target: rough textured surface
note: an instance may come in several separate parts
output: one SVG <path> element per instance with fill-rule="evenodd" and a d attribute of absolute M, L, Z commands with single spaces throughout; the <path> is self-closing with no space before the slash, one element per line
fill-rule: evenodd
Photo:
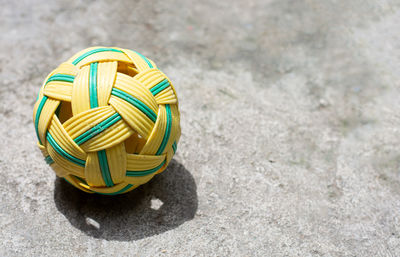
<path fill-rule="evenodd" d="M 2 0 L 0 12 L 0 121 L 0 256 L 11 256 L 302 256 L 400 256 L 400 130 L 399 102 L 400 58 L 400 1 L 369 0 L 337 1 L 300 0 L 206 1 L 48 1 L 40 0 L 10 1 Z M 153 59 L 174 82 L 180 98 L 183 133 L 177 155 L 168 170 L 153 181 L 130 194 L 113 198 L 88 195 L 77 191 L 55 177 L 34 144 L 36 140 L 31 117 L 36 94 L 46 74 L 58 64 L 79 50 L 92 45 L 118 46 L 137 50 Z"/>

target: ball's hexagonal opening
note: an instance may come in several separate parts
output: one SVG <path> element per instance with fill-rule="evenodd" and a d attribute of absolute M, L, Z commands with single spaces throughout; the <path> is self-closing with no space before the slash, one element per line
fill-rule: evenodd
<path fill-rule="evenodd" d="M 59 106 L 56 111 L 56 114 L 61 123 L 62 124 L 73 116 L 72 113 L 72 111 L 71 102 L 63 101 L 62 100 Z"/>
<path fill-rule="evenodd" d="M 125 74 L 129 76 L 134 77 L 135 75 L 139 73 L 137 69 L 133 64 L 122 62 L 118 62 L 117 71 L 118 72 Z"/>
<path fill-rule="evenodd" d="M 139 134 L 135 133 L 127 139 L 125 141 L 125 148 L 127 153 L 134 154 L 139 154 L 146 142 L 146 140 L 142 138 Z"/>

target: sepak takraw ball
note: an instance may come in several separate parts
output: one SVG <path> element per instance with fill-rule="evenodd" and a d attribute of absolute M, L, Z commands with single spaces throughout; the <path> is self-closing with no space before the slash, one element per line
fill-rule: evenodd
<path fill-rule="evenodd" d="M 149 181 L 152 177 L 165 169 L 175 153 L 180 135 L 180 120 L 176 92 L 169 78 L 158 69 L 154 62 L 137 52 L 131 50 L 114 47 L 92 47 L 79 52 L 50 73 L 41 87 L 34 109 L 33 118 L 40 149 L 46 161 L 50 165 L 57 175 L 83 191 L 110 195 L 125 193 Z"/>

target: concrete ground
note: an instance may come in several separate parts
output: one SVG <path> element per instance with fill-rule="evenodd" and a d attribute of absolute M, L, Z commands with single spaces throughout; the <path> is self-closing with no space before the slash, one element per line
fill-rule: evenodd
<path fill-rule="evenodd" d="M 183 0 L 163 1 L 88 1 L 0 0 L 0 143 L 0 256 L 400 256 L 400 2 L 388 0 L 329 0 L 324 1 L 310 0 L 187 1 Z M 167 171 L 130 194 L 112 198 L 89 195 L 78 191 L 56 177 L 44 161 L 37 147 L 32 120 L 32 108 L 41 83 L 50 70 L 79 50 L 93 45 L 116 46 L 134 49 L 153 59 L 175 84 L 180 100 L 183 133 L 177 154 Z"/>

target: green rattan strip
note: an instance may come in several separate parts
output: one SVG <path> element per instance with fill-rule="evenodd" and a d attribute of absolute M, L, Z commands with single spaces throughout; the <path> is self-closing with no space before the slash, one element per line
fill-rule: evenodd
<path fill-rule="evenodd" d="M 152 169 L 140 171 L 129 171 L 129 169 L 126 173 L 126 176 L 131 177 L 135 177 L 148 175 L 153 173 L 157 171 L 164 165 L 166 161 L 164 160 L 161 164 L 156 167 Z"/>
<path fill-rule="evenodd" d="M 38 126 L 41 112 L 45 103 L 48 98 L 47 96 L 43 96 L 43 97 L 40 102 L 36 112 L 35 119 L 35 128 L 37 136 L 38 139 L 40 144 L 42 144 L 41 140 L 39 136 L 39 133 Z"/>
<path fill-rule="evenodd" d="M 45 160 L 47 164 L 52 165 L 50 164 L 54 163 L 54 160 L 50 157 L 52 156 L 49 155 L 45 157 Z"/>
<path fill-rule="evenodd" d="M 110 193 L 103 193 L 97 192 L 87 189 L 88 190 L 96 194 L 107 195 L 115 195 L 120 194 L 126 191 L 132 187 L 133 185 L 134 184 L 129 184 L 120 190 L 116 192 Z M 74 177 L 83 183 L 83 184 L 88 185 L 86 181 L 83 179 L 77 176 L 72 175 L 74 176 L 72 177 Z M 73 186 L 73 184 L 64 177 L 64 180 Z"/>
<path fill-rule="evenodd" d="M 89 83 L 89 94 L 90 104 L 90 108 L 94 108 L 98 107 L 98 102 L 97 83 L 97 77 L 98 63 L 96 62 L 90 64 Z"/>
<path fill-rule="evenodd" d="M 118 52 L 122 53 L 123 52 L 117 49 L 109 48 L 99 48 L 88 51 L 77 58 L 71 63 L 75 65 L 77 64 L 85 58 L 91 55 L 96 53 L 101 52 L 109 51 Z"/>
<path fill-rule="evenodd" d="M 126 101 L 134 106 L 141 111 L 154 122 L 156 121 L 157 117 L 157 115 L 146 105 L 138 99 L 128 94 L 121 90 L 114 88 L 113 87 L 111 94 L 120 98 Z"/>
<path fill-rule="evenodd" d="M 166 108 L 167 116 L 167 122 L 165 131 L 163 139 L 157 152 L 156 151 L 156 155 L 161 155 L 165 148 L 170 136 L 172 119 L 171 114 L 171 110 L 169 105 L 168 104 L 164 107 Z"/>
<path fill-rule="evenodd" d="M 54 139 L 49 132 L 47 132 L 47 136 L 46 138 L 50 144 L 54 149 L 57 153 L 66 159 L 80 166 L 84 167 L 85 165 L 85 161 L 77 158 L 71 155 L 59 146 L 59 145 Z"/>
<path fill-rule="evenodd" d="M 155 96 L 156 95 L 165 89 L 170 85 L 167 79 L 165 79 L 163 80 L 156 85 L 150 89 L 151 93 Z"/>
<path fill-rule="evenodd" d="M 117 113 L 116 113 L 111 116 L 85 132 L 73 140 L 79 145 L 80 145 L 84 143 L 102 132 L 120 120 L 121 120 L 121 116 Z"/>
<path fill-rule="evenodd" d="M 177 144 L 175 140 L 174 143 L 173 142 L 172 146 L 174 153 L 175 154 L 177 150 Z"/>
<path fill-rule="evenodd" d="M 134 51 L 134 52 L 140 56 L 143 60 L 145 60 L 149 67 L 149 68 L 153 68 L 153 66 L 149 60 L 143 55 L 138 52 Z"/>
<path fill-rule="evenodd" d="M 59 74 L 55 74 L 50 77 L 46 82 L 46 84 L 53 81 L 61 81 L 66 82 L 73 83 L 75 77 L 73 75 L 63 74 L 57 73 Z"/>
<path fill-rule="evenodd" d="M 99 163 L 102 176 L 107 187 L 111 187 L 115 185 L 114 184 L 111 177 L 108 164 L 106 152 L 105 150 L 97 151 Z"/>

